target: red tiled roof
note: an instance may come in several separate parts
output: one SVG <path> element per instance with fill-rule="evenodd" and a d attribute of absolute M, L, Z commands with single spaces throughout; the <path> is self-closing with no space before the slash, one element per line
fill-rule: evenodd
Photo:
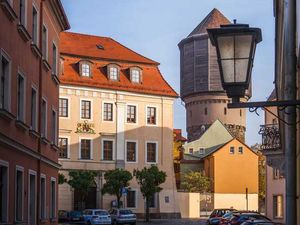
<path fill-rule="evenodd" d="M 185 142 L 188 140 L 186 138 L 182 136 L 182 130 L 180 129 L 173 129 L 174 139 L 174 141 L 180 141 Z"/>
<path fill-rule="evenodd" d="M 229 24 L 231 23 L 218 9 L 214 8 L 201 22 L 187 37 L 197 34 L 207 33 L 207 29 L 210 28 L 216 28 L 221 26 L 219 25 Z"/>
<path fill-rule="evenodd" d="M 164 79 L 157 66 L 155 65 L 138 64 L 126 63 L 121 63 L 117 62 L 120 67 L 120 81 L 112 81 L 107 78 L 106 69 L 108 62 L 101 60 L 89 60 L 93 62 L 92 69 L 92 77 L 83 77 L 79 75 L 79 67 L 78 62 L 82 59 L 80 58 L 66 55 L 62 54 L 64 61 L 64 71 L 60 78 L 61 84 L 66 85 L 82 86 L 94 88 L 100 88 L 114 90 L 126 91 L 145 94 L 150 94 L 162 96 L 174 97 L 178 97 L 178 95 L 172 88 Z M 129 68 L 134 66 L 138 66 L 142 68 L 142 83 L 138 84 L 132 83 L 129 76 Z"/>
<path fill-rule="evenodd" d="M 89 58 L 120 61 L 142 63 L 160 65 L 156 62 L 143 56 L 124 46 L 111 38 L 107 37 L 102 37 L 90 35 L 68 32 L 62 32 L 60 37 L 61 43 L 60 51 L 63 54 L 82 56 Z M 103 46 L 103 49 L 97 49 L 97 45 Z"/>

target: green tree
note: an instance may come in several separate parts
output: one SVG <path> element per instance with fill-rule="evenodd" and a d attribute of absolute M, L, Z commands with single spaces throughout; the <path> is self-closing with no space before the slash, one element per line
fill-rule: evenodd
<path fill-rule="evenodd" d="M 67 180 L 64 175 L 64 174 L 59 173 L 58 176 L 58 184 L 62 184 L 66 182 L 67 182 Z"/>
<path fill-rule="evenodd" d="M 205 176 L 200 172 L 196 171 L 191 171 L 187 173 L 186 173 L 183 178 L 182 187 L 185 190 L 189 192 L 197 192 L 201 193 L 205 192 L 209 192 L 211 188 L 211 179 Z"/>
<path fill-rule="evenodd" d="M 87 197 L 89 189 L 95 185 L 95 178 L 97 174 L 95 171 L 74 170 L 69 172 L 69 176 L 70 178 L 67 182 L 72 188 L 76 190 L 79 194 L 81 205 L 79 208 L 84 209 L 85 207 L 85 201 Z"/>
<path fill-rule="evenodd" d="M 122 191 L 121 193 L 122 188 L 125 188 L 129 186 L 129 181 L 133 178 L 131 173 L 129 171 L 122 169 L 113 169 L 115 170 L 110 170 L 106 172 L 105 171 L 104 177 L 106 182 L 103 186 L 102 190 L 102 194 L 106 194 L 105 193 L 112 195 L 114 195 L 117 197 L 117 201 L 118 209 L 120 206 L 120 200 L 122 196 Z"/>
<path fill-rule="evenodd" d="M 141 170 L 134 170 L 134 174 L 140 187 L 141 192 L 143 196 L 146 201 L 146 222 L 149 222 L 150 218 L 149 210 L 151 199 L 155 193 L 160 192 L 162 189 L 159 185 L 165 182 L 167 176 L 165 172 L 164 171 L 160 171 L 157 166 L 153 165 L 150 166 L 152 167 L 145 167 Z"/>

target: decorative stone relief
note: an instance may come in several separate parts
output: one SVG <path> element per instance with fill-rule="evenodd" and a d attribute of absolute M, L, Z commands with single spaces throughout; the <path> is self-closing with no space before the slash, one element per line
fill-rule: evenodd
<path fill-rule="evenodd" d="M 95 134 L 94 125 L 95 124 L 89 123 L 87 122 L 89 121 L 85 121 L 82 123 L 77 123 L 77 126 L 75 134 L 76 133 L 84 133 Z"/>

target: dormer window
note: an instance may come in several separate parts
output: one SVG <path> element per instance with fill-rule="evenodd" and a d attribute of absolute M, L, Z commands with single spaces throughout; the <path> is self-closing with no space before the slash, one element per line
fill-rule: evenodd
<path fill-rule="evenodd" d="M 109 76 L 110 80 L 118 80 L 118 68 L 114 67 L 110 67 L 109 72 Z"/>
<path fill-rule="evenodd" d="M 141 69 L 137 67 L 132 67 L 134 68 L 130 68 L 130 74 L 131 82 L 134 83 L 141 83 L 141 80 L 142 76 L 141 78 L 142 71 Z"/>
<path fill-rule="evenodd" d="M 90 66 L 89 65 L 84 63 L 83 65 L 82 63 L 82 74 L 80 75 L 87 77 L 91 76 L 90 75 Z"/>

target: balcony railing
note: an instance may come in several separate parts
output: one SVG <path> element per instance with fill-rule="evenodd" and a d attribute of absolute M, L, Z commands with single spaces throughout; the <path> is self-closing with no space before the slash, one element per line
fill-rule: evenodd
<path fill-rule="evenodd" d="M 265 125 L 261 125 L 260 128 L 259 134 L 263 135 L 262 136 L 262 141 L 261 150 L 266 151 L 276 151 L 281 149 L 280 136 L 279 125 L 277 124 L 269 124 Z"/>

